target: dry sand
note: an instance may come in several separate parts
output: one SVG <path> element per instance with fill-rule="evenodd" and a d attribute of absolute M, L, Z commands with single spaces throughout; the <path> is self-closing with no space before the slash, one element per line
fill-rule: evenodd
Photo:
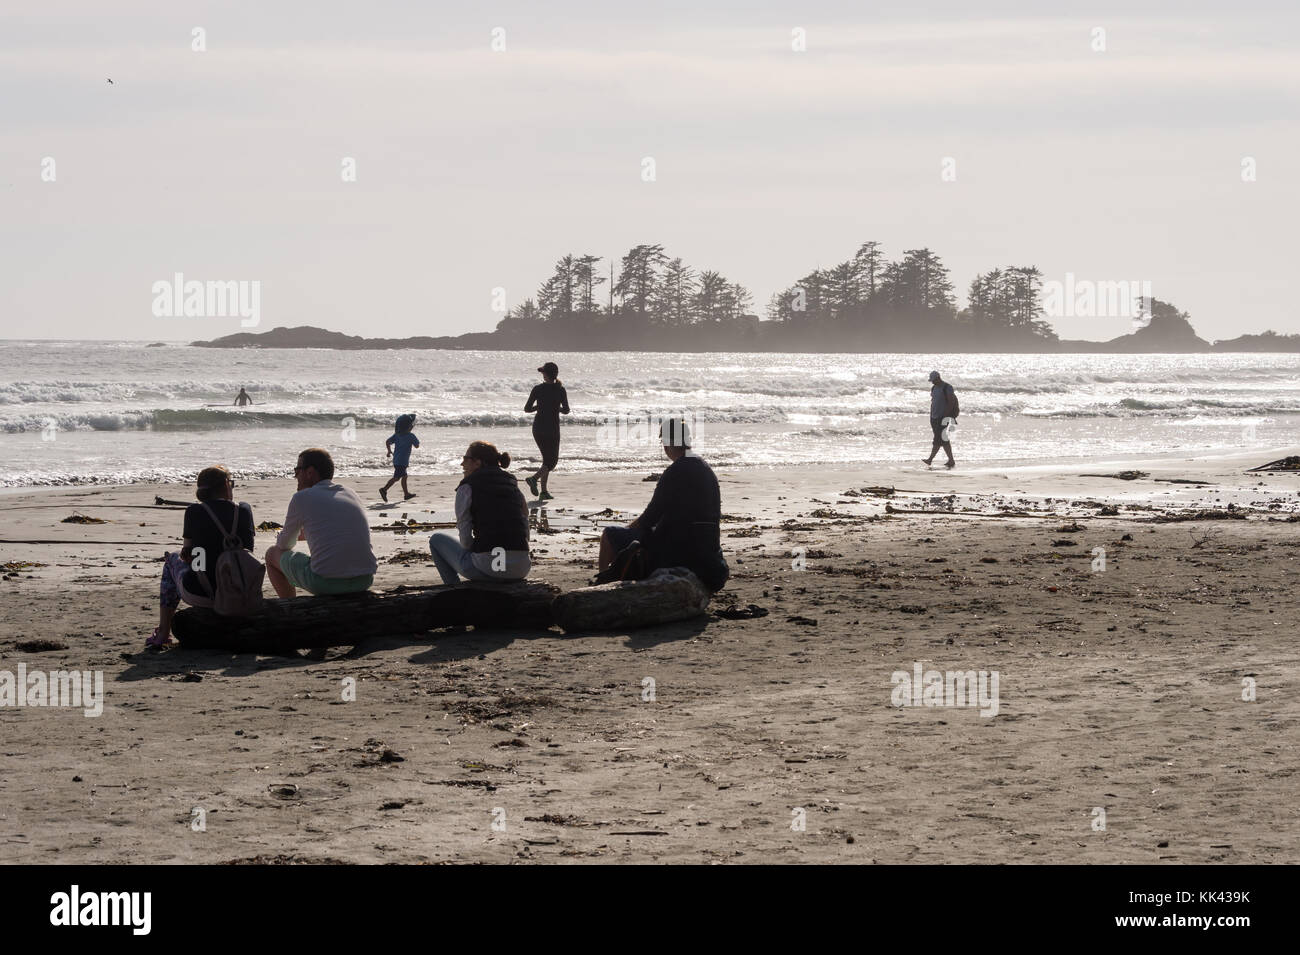
<path fill-rule="evenodd" d="M 1243 474 L 1258 457 L 1072 468 L 964 471 L 757 469 L 720 472 L 732 579 L 706 620 L 607 636 L 460 630 L 368 639 L 323 661 L 142 648 L 156 620 L 158 560 L 177 545 L 182 511 L 151 507 L 155 495 L 190 501 L 189 487 L 74 488 L 6 493 L 0 560 L 41 563 L 0 580 L 0 669 L 102 669 L 106 702 L 99 718 L 68 708 L 0 708 L 0 861 L 31 863 L 294 861 L 401 862 L 625 861 L 724 862 L 1299 862 L 1296 785 L 1300 671 L 1295 632 L 1300 474 Z M 652 492 L 642 473 L 571 475 L 557 472 L 548 532 L 534 535 L 535 577 L 573 588 L 591 576 L 601 509 L 636 513 Z M 891 705 L 891 673 L 923 668 L 998 671 L 999 711 Z M 424 533 L 373 532 L 381 587 L 434 581 Z M 293 486 L 289 480 L 239 487 L 260 520 L 280 521 Z M 414 476 L 418 504 L 449 506 L 454 476 Z M 1171 513 L 1234 506 L 1218 520 L 1164 521 Z M 374 525 L 429 515 L 400 504 L 375 513 Z M 1136 467 L 1152 475 L 1133 481 L 1078 476 Z M 874 484 L 901 488 L 892 498 L 841 494 Z M 716 612 L 753 604 L 767 616 L 730 620 Z M 74 512 L 109 520 L 92 526 L 60 523 Z M 1091 571 L 1093 547 L 1106 548 L 1106 570 Z M 1031 516 L 908 513 L 952 509 Z M 1156 482 L 1161 476 L 1208 481 L 1198 486 Z M 356 701 L 343 701 L 345 678 L 356 679 Z M 54 650 L 19 649 L 29 640 L 53 641 Z M 1256 681 L 1255 702 L 1242 701 L 1246 677 Z M 412 562 L 387 562 L 402 550 L 418 552 Z"/>

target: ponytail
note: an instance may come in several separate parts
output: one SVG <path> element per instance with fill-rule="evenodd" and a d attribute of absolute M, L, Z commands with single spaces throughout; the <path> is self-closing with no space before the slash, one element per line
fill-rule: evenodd
<path fill-rule="evenodd" d="M 468 448 L 466 456 L 479 461 L 481 465 L 491 467 L 508 468 L 511 460 L 510 454 L 503 452 L 499 452 L 495 446 L 489 443 L 481 441 L 474 441 Z"/>

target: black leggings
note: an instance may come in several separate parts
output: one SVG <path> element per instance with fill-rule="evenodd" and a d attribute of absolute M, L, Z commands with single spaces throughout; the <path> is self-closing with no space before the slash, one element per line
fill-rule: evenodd
<path fill-rule="evenodd" d="M 560 441 L 560 432 L 549 433 L 534 431 L 533 435 L 542 456 L 543 467 L 552 471 L 557 466 Z"/>

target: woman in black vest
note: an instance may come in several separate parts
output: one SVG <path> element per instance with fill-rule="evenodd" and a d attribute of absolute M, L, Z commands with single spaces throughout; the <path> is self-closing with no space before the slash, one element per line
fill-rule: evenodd
<path fill-rule="evenodd" d="M 462 461 L 464 476 L 456 491 L 455 509 L 459 539 L 445 532 L 435 532 L 430 536 L 429 545 L 433 560 L 445 584 L 454 586 L 462 577 L 468 580 L 522 580 L 530 571 L 528 507 L 514 476 L 505 471 L 511 458 L 486 442 L 477 441 L 470 445 Z"/>

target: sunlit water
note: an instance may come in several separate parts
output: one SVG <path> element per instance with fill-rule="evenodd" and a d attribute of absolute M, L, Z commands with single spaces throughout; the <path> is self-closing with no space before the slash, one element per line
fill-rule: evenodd
<path fill-rule="evenodd" d="M 953 443 L 960 462 L 970 466 L 1067 463 L 1172 453 L 1210 454 L 1289 445 L 1300 414 L 1300 354 L 1146 355 L 971 355 L 566 353 L 439 351 L 221 350 L 138 343 L 11 342 L 0 345 L 0 486 L 190 480 L 201 466 L 222 462 L 246 478 L 287 474 L 299 449 L 316 445 L 329 448 L 344 475 L 387 475 L 383 444 L 398 413 L 415 412 L 421 445 L 412 458 L 412 474 L 454 471 L 469 440 L 488 439 L 527 466 L 539 462 L 523 407 L 542 360 L 557 360 L 573 411 L 564 421 L 561 469 L 659 468 L 663 460 L 644 417 L 678 412 L 694 423 L 696 447 L 713 465 L 727 467 L 813 463 L 831 466 L 915 461 L 930 450 L 927 373 L 936 367 L 957 389 L 963 409 Z M 257 404 L 242 411 L 230 405 L 242 385 Z"/>

